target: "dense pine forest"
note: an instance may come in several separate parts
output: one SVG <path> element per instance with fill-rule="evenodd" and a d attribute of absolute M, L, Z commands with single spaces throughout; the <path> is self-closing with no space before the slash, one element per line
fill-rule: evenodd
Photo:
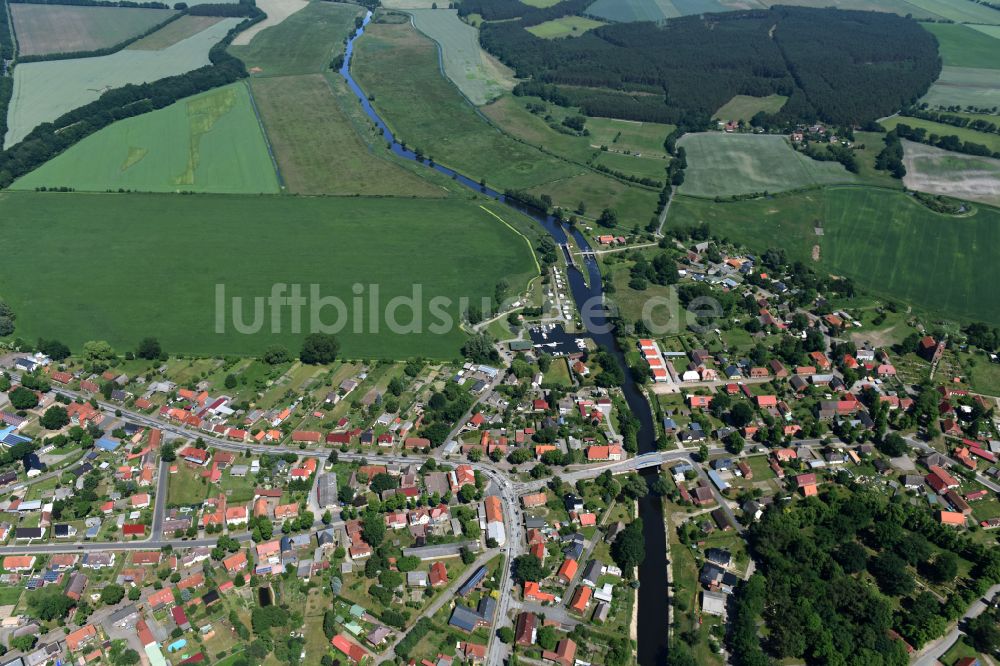
<path fill-rule="evenodd" d="M 632 23 L 603 26 L 573 38 L 545 40 L 524 29 L 555 17 L 582 12 L 579 0 L 567 0 L 546 9 L 530 8 L 515 0 L 465 0 L 459 12 L 481 14 L 486 19 L 518 19 L 481 25 L 481 45 L 528 80 L 515 92 L 540 95 L 556 103 L 575 104 L 587 114 L 675 123 L 694 114 L 708 116 L 736 94 L 763 96 L 777 93 L 790 99 L 772 122 L 821 120 L 838 124 L 861 124 L 892 113 L 920 97 L 939 74 L 941 65 L 935 38 L 910 19 L 887 13 L 787 7 L 676 18 L 664 24 Z"/>

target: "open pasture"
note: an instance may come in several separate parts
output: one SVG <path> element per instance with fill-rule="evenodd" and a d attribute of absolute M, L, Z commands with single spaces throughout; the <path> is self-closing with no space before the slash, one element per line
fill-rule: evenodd
<path fill-rule="evenodd" d="M 647 157 L 607 151 L 602 151 L 594 161 L 594 164 L 603 166 L 615 171 L 638 177 L 649 177 L 665 183 L 666 177 L 665 171 L 669 162 L 666 158 L 652 157 Z"/>
<path fill-rule="evenodd" d="M 981 206 L 969 217 L 953 217 L 934 213 L 904 193 L 877 188 L 852 186 L 835 187 L 787 196 L 725 203 L 680 196 L 672 203 L 668 224 L 685 228 L 705 221 L 714 233 L 761 252 L 771 247 L 783 247 L 792 259 L 814 264 L 821 271 L 852 278 L 857 284 L 879 295 L 903 300 L 942 316 L 1000 324 L 1000 290 L 993 288 L 1000 278 L 1000 263 L 996 262 L 994 249 L 1000 241 L 1000 210 Z M 812 248 L 820 245 L 820 263 L 813 263 Z M 816 237 L 813 228 L 821 223 L 825 235 Z"/>
<path fill-rule="evenodd" d="M 169 23 L 157 31 L 130 44 L 127 48 L 134 50 L 144 50 L 159 51 L 178 43 L 203 31 L 221 21 L 221 17 L 185 15 L 176 20 Z"/>
<path fill-rule="evenodd" d="M 107 56 L 20 64 L 14 71 L 14 89 L 8 113 L 8 130 L 4 145 L 8 147 L 21 140 L 38 124 L 52 121 L 71 110 L 97 100 L 103 92 L 130 83 L 139 84 L 186 72 L 209 64 L 208 53 L 211 47 L 225 36 L 230 29 L 239 23 L 240 19 L 226 19 L 197 34 L 160 51 L 145 51 L 123 50 Z"/>
<path fill-rule="evenodd" d="M 665 156 L 664 142 L 667 136 L 676 128 L 672 125 L 650 122 L 645 122 L 606 118 L 588 118 L 586 125 L 590 133 L 591 143 L 598 146 L 604 145 L 617 152 L 626 152 L 637 153 L 647 156 Z"/>
<path fill-rule="evenodd" d="M 474 105 L 482 105 L 513 88 L 513 73 L 479 47 L 478 30 L 458 18 L 457 10 L 443 9 L 432 10 L 424 9 L 410 11 L 415 27 L 437 43 L 441 51 L 441 61 L 445 74 Z"/>
<path fill-rule="evenodd" d="M 642 229 L 654 215 L 659 193 L 650 189 L 630 186 L 617 180 L 592 172 L 588 172 L 576 176 L 551 182 L 533 188 L 528 191 L 537 196 L 548 194 L 556 205 L 568 211 L 575 210 L 580 200 L 587 204 L 587 217 L 596 218 L 604 208 L 613 208 L 618 214 L 621 229 L 630 230 L 637 225 Z"/>
<path fill-rule="evenodd" d="M 439 197 L 444 195 L 443 191 L 408 171 L 372 153 L 362 141 L 334 97 L 331 85 L 345 86 L 339 77 L 328 79 L 323 73 L 297 76 L 256 78 L 252 80 L 252 90 L 288 191 L 301 194 L 378 195 L 409 195 Z"/>
<path fill-rule="evenodd" d="M 938 40 L 943 62 L 945 66 L 1000 69 L 1000 33 L 995 37 L 985 32 L 960 24 L 930 23 L 922 23 L 923 27 L 933 33 Z M 1000 26 L 983 26 L 996 28 L 1000 31 Z"/>
<path fill-rule="evenodd" d="M 928 134 L 936 134 L 940 136 L 954 135 L 963 141 L 976 143 L 984 145 L 994 152 L 1000 151 L 1000 135 L 991 133 L 981 132 L 968 128 L 962 128 L 942 123 L 911 117 L 894 116 L 881 122 L 882 126 L 889 130 L 893 129 L 897 124 L 905 124 L 915 128 L 925 128 Z"/>
<path fill-rule="evenodd" d="M 361 6 L 323 2 L 315 2 L 291 15 L 279 24 L 260 33 L 246 46 L 230 46 L 230 52 L 243 61 L 254 76 L 275 76 L 317 73 L 326 70 L 335 56 L 343 52 L 345 38 L 353 31 L 355 18 L 363 14 Z"/>
<path fill-rule="evenodd" d="M 227 193 L 277 193 L 277 178 L 245 85 L 236 83 L 176 102 L 166 108 L 119 121 L 84 139 L 50 161 L 15 182 L 13 189 L 68 187 L 82 191 L 102 191 L 121 188 L 138 191 L 159 192 L 185 191 Z"/>
<path fill-rule="evenodd" d="M 744 95 L 737 95 L 716 111 L 713 117 L 725 121 L 738 120 L 750 121 L 757 113 L 762 112 L 770 114 L 776 113 L 781 110 L 788 98 L 777 94 L 764 97 L 756 97 Z"/>
<path fill-rule="evenodd" d="M 93 51 L 110 48 L 135 37 L 166 21 L 177 13 L 172 10 L 116 7 L 53 5 L 13 3 L 10 7 L 20 56 L 28 56 Z"/>
<path fill-rule="evenodd" d="M 688 165 L 680 192 L 688 195 L 706 197 L 725 196 L 767 191 L 776 192 L 823 184 L 855 182 L 855 177 L 838 163 L 816 161 L 795 151 L 785 137 L 774 135 L 728 134 L 717 131 L 684 135 L 678 144 L 685 148 Z"/>
<path fill-rule="evenodd" d="M 1000 206 L 1000 160 L 951 152 L 923 144 L 903 140 L 904 162 L 907 171 L 904 181 L 906 187 L 913 190 L 938 194 Z"/>
<path fill-rule="evenodd" d="M 440 73 L 436 45 L 408 24 L 370 24 L 364 36 L 356 42 L 352 71 L 359 82 L 374 99 L 373 104 L 398 138 L 442 164 L 455 168 L 471 178 L 486 178 L 488 184 L 496 188 L 525 188 L 581 173 L 584 169 L 547 156 L 535 149 L 513 140 L 489 125 Z"/>
<path fill-rule="evenodd" d="M 9 192 L 0 194 L 0 232 L 9 244 L 30 244 L 34 250 L 9 257 L 0 268 L 5 300 L 18 312 L 18 334 L 30 340 L 42 334 L 60 339 L 76 350 L 89 339 L 106 339 L 119 350 L 130 349 L 144 336 L 155 334 L 170 353 L 257 355 L 270 344 L 281 344 L 296 353 L 311 325 L 310 305 L 302 309 L 302 332 L 292 332 L 291 308 L 282 308 L 279 327 L 272 328 L 269 310 L 260 332 L 243 334 L 234 329 L 234 297 L 243 297 L 241 319 L 249 327 L 255 320 L 254 298 L 269 296 L 275 283 L 298 284 L 308 299 L 315 283 L 321 297 L 337 296 L 347 311 L 328 305 L 319 313 L 325 326 L 344 325 L 338 334 L 345 358 L 456 358 L 465 337 L 456 324 L 437 334 L 429 328 L 443 319 L 429 301 L 436 295 L 454 299 L 441 310 L 457 321 L 459 298 L 493 295 L 496 283 L 504 277 L 516 292 L 536 273 L 536 265 L 526 241 L 472 201 L 389 198 L 196 195 L 69 194 Z M 391 332 L 386 311 L 393 296 L 413 296 L 415 288 L 422 291 L 417 306 L 420 333 Z M 373 285 L 377 285 L 376 329 L 368 321 Z M 400 324 L 411 324 L 412 310 L 402 306 L 393 315 Z M 363 304 L 354 303 L 354 283 L 364 286 Z M 499 206 L 497 213 L 508 220 L 519 215 Z M 220 306 L 216 285 L 224 285 L 225 295 Z M 46 270 L 40 270 L 39 257 L 48 257 Z"/>
<path fill-rule="evenodd" d="M 567 16 L 552 20 L 527 28 L 528 32 L 545 39 L 553 39 L 580 35 L 587 31 L 605 24 L 605 23 L 581 16 Z"/>

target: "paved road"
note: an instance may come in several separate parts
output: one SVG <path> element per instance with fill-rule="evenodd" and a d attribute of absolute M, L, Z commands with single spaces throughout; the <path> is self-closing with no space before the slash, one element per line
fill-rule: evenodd
<path fill-rule="evenodd" d="M 151 533 L 151 539 L 158 539 L 162 537 L 162 528 L 164 520 L 169 481 L 169 471 L 170 463 L 161 460 L 159 466 L 158 471 L 157 488 L 156 492 Z"/>
<path fill-rule="evenodd" d="M 939 663 L 939 660 L 964 633 L 962 626 L 967 621 L 980 615 L 987 607 L 982 598 L 992 600 L 1000 589 L 1000 585 L 995 585 L 988 590 L 984 597 L 976 600 L 952 630 L 942 638 L 932 642 L 923 648 L 911 666 L 934 666 Z"/>

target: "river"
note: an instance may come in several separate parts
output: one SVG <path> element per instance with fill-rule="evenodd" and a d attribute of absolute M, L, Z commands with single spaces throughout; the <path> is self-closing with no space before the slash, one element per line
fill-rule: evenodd
<path fill-rule="evenodd" d="M 650 493 L 639 502 L 639 516 L 643 521 L 646 559 L 639 569 L 640 592 L 638 596 L 638 662 L 643 666 L 656 666 L 664 662 L 667 649 L 667 614 L 668 604 L 666 542 L 661 499 Z M 586 310 L 588 335 L 595 343 L 611 352 L 624 372 L 626 379 L 622 389 L 627 404 L 640 422 L 638 445 L 640 454 L 655 451 L 655 428 L 651 410 L 644 394 L 632 380 L 624 355 L 610 329 L 602 309 L 587 306 L 603 297 L 602 277 L 596 260 L 592 257 L 583 260 L 587 276 L 578 268 L 569 267 L 567 271 L 571 292 L 581 314 Z M 340 72 L 370 118 L 383 133 L 384 138 L 394 153 L 409 160 L 418 161 L 452 178 L 470 189 L 508 205 L 536 220 L 561 246 L 567 242 L 567 234 L 571 234 L 581 250 L 591 249 L 586 239 L 577 229 L 570 229 L 551 216 L 545 216 L 506 200 L 504 195 L 444 166 L 421 159 L 412 151 L 405 148 L 396 141 L 390 129 L 372 107 L 365 93 L 349 72 L 355 40 L 362 35 L 372 16 L 368 11 L 361 27 L 357 29 L 346 45 L 344 60 Z M 656 475 L 656 467 L 643 471 L 648 475 Z"/>

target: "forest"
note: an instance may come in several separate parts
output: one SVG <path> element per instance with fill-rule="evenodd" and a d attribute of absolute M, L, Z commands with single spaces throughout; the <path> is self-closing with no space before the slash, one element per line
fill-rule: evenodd
<path fill-rule="evenodd" d="M 593 115 L 674 123 L 693 114 L 710 115 L 736 94 L 759 96 L 779 94 L 790 98 L 770 122 L 807 122 L 818 120 L 836 124 L 862 124 L 892 113 L 923 95 L 942 68 L 935 38 L 910 19 L 887 13 L 777 6 L 767 10 L 740 11 L 672 19 L 662 26 L 650 22 L 606 25 L 572 38 L 545 40 L 532 35 L 525 28 L 556 16 L 579 13 L 579 0 L 567 0 L 546 9 L 527 8 L 517 2 L 465 0 L 459 12 L 495 12 L 499 17 L 516 9 L 520 19 L 483 24 L 480 35 L 482 46 L 529 81 L 514 92 L 538 94 L 556 103 L 568 102 Z"/>
<path fill-rule="evenodd" d="M 1000 579 L 1000 553 L 936 522 L 926 509 L 900 501 L 888 501 L 882 496 L 856 486 L 851 494 L 833 486 L 823 497 L 797 501 L 793 507 L 773 507 L 750 529 L 749 540 L 759 574 L 737 591 L 736 618 L 730 640 L 732 648 L 740 647 L 738 664 L 767 664 L 766 655 L 814 664 L 826 663 L 884 665 L 909 663 L 900 636 L 916 649 L 944 633 L 945 628 L 991 585 Z M 969 577 L 959 576 L 961 558 L 973 564 Z M 760 644 L 756 621 L 762 618 L 767 628 L 766 637 Z M 943 591 L 943 603 L 918 579 Z"/>

